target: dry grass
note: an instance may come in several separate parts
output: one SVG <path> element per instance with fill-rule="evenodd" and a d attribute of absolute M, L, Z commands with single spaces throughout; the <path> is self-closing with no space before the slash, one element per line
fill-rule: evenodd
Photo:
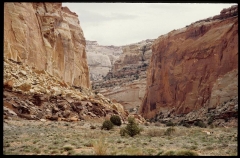
<path fill-rule="evenodd" d="M 94 149 L 96 155 L 107 155 L 107 151 L 108 147 L 107 143 L 105 143 L 105 141 L 103 137 L 100 138 L 100 139 L 96 141 L 93 145 L 93 149 Z"/>
<path fill-rule="evenodd" d="M 3 128 L 3 153 L 6 155 L 158 155 L 171 154 L 166 152 L 172 152 L 172 154 L 178 154 L 179 151 L 183 151 L 187 154 L 194 152 L 201 156 L 233 156 L 238 154 L 237 145 L 238 128 L 202 128 L 196 127 L 188 128 L 180 126 L 174 126 L 174 132 L 169 132 L 172 134 L 166 135 L 166 131 L 171 127 L 164 127 L 152 125 L 145 126 L 140 124 L 140 127 L 144 129 L 141 133 L 133 137 L 123 136 L 120 135 L 120 129 L 126 125 L 118 127 L 114 126 L 114 128 L 108 131 L 106 130 L 101 130 L 101 123 L 94 122 L 73 122 L 69 123 L 63 122 L 46 122 L 23 120 L 5 120 Z M 91 125 L 95 125 L 96 129 L 90 129 Z M 208 132 L 212 133 L 209 135 L 206 133 Z"/>

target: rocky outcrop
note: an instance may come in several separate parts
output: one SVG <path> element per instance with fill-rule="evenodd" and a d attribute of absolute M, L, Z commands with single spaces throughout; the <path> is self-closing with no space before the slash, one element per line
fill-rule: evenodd
<path fill-rule="evenodd" d="M 151 50 L 151 45 L 153 40 L 148 39 L 137 43 L 122 46 L 123 52 L 119 57 L 114 63 L 111 70 L 107 74 L 107 75 L 103 77 L 103 80 L 97 80 L 92 82 L 93 89 L 98 92 L 102 93 L 103 95 L 121 103 L 125 107 L 123 108 L 129 111 L 129 112 L 136 113 L 137 110 L 141 103 L 143 96 L 145 92 L 146 80 L 146 69 L 147 69 L 152 51 Z"/>
<path fill-rule="evenodd" d="M 41 119 L 56 120 L 75 121 L 88 119 L 107 118 L 114 114 L 119 115 L 124 122 L 128 116 L 128 112 L 124 110 L 122 105 L 118 103 L 113 103 L 112 100 L 105 97 L 101 93 L 95 94 L 90 90 L 86 88 L 76 89 L 66 84 L 61 80 L 45 71 L 40 71 L 24 65 L 13 61 L 8 59 L 4 59 L 4 89 L 3 93 L 4 113 L 4 117 L 7 118 L 15 117 L 15 116 L 28 119 L 39 120 Z"/>
<path fill-rule="evenodd" d="M 21 62 L 25 65 L 31 66 L 40 71 L 44 70 L 53 75 L 60 78 L 68 84 L 68 85 L 80 87 L 81 86 L 86 88 L 90 87 L 89 72 L 86 58 L 85 45 L 86 45 L 84 35 L 79 23 L 78 16 L 66 7 L 62 7 L 62 3 L 4 3 L 4 58 L 13 60 L 19 62 Z"/>
<path fill-rule="evenodd" d="M 100 45 L 95 41 L 86 41 L 86 48 L 88 65 L 90 70 L 90 77 L 91 81 L 94 81 L 103 79 L 103 77 L 107 75 L 107 74 L 112 68 L 114 63 L 122 53 L 122 48 L 117 46 L 104 46 Z"/>
<path fill-rule="evenodd" d="M 152 49 L 152 55 L 149 68 L 147 74 L 147 82 L 146 93 L 139 111 L 145 118 L 152 118 L 157 115 L 161 115 L 161 118 L 186 114 L 200 109 L 204 107 L 210 108 L 214 108 L 229 101 L 238 95 L 238 11 L 237 6 L 232 6 L 231 8 L 225 9 L 219 15 L 193 23 L 186 27 L 178 30 L 174 30 L 168 34 L 160 36 L 153 44 Z"/>
<path fill-rule="evenodd" d="M 125 83 L 131 82 L 134 80 L 140 79 L 142 78 L 146 78 L 146 69 L 147 69 L 151 54 L 151 45 L 153 41 L 154 40 L 147 39 L 149 40 L 144 40 L 140 42 L 124 46 L 122 46 L 123 52 L 119 57 L 114 63 L 112 66 L 111 70 L 107 73 L 107 75 L 103 77 L 103 80 L 99 80 L 92 82 L 93 88 L 94 89 L 96 89 L 115 86 L 122 85 Z"/>
<path fill-rule="evenodd" d="M 155 40 L 148 39 L 140 42 L 123 46 L 122 45 L 123 52 L 120 56 L 118 60 L 115 61 L 112 72 L 114 77 L 118 77 L 130 75 L 135 74 L 139 74 L 138 70 L 140 69 L 148 66 L 152 52 L 151 48 L 152 42 Z"/>

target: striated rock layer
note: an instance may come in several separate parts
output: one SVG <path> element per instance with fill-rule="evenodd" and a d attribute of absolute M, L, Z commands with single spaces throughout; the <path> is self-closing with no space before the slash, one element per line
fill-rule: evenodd
<path fill-rule="evenodd" d="M 146 78 L 142 78 L 144 79 L 134 80 L 131 82 L 127 82 L 124 84 L 120 86 L 116 86 L 109 88 L 102 88 L 99 92 L 105 96 L 122 104 L 125 110 L 127 110 L 132 113 L 136 113 L 137 110 L 140 106 L 145 93 L 146 82 Z"/>
<path fill-rule="evenodd" d="M 101 93 L 105 96 L 115 100 L 123 105 L 125 109 L 131 112 L 135 113 L 137 109 L 140 105 L 142 101 L 143 97 L 145 93 L 146 81 L 146 72 L 150 59 L 152 53 L 151 46 L 154 40 L 152 39 L 148 39 L 139 42 L 127 45 L 121 47 L 123 52 L 119 57 L 112 65 L 112 69 L 108 73 L 107 75 L 103 77 L 103 80 L 97 80 L 92 82 L 93 89 Z"/>
<path fill-rule="evenodd" d="M 112 68 L 114 63 L 122 53 L 122 48 L 117 46 L 106 46 L 100 45 L 95 41 L 86 41 L 86 48 L 88 65 L 90 70 L 90 79 L 91 81 L 95 81 L 103 79 L 103 77 L 107 75 L 107 74 Z"/>
<path fill-rule="evenodd" d="M 90 87 L 89 72 L 86 58 L 85 45 L 85 40 L 82 29 L 79 24 L 78 16 L 66 7 L 62 7 L 62 3 L 4 3 L 4 58 L 14 60 L 33 67 L 39 70 L 44 70 L 50 73 L 50 74 L 58 77 L 65 81 L 68 85 L 80 87 L 80 86 L 88 88 Z"/>
<path fill-rule="evenodd" d="M 128 76 L 135 74 L 139 74 L 140 69 L 148 66 L 150 59 L 152 53 L 151 46 L 154 40 L 152 39 L 148 39 L 140 42 L 122 46 L 123 53 L 120 55 L 118 60 L 116 60 L 114 64 L 112 69 L 113 69 L 111 73 L 112 73 L 113 77 L 120 77 L 130 75 Z M 145 71 L 145 69 L 142 70 Z"/>
<path fill-rule="evenodd" d="M 238 10 L 237 6 L 232 6 L 231 8 L 225 9 L 219 15 L 199 21 L 179 30 L 175 30 L 165 35 L 160 36 L 153 44 L 152 51 L 153 51 L 147 75 L 147 84 L 145 96 L 139 111 L 145 118 L 152 118 L 157 114 L 161 114 L 165 117 L 175 114 L 185 114 L 199 109 L 203 107 L 216 108 L 217 106 L 235 98 L 238 94 Z"/>

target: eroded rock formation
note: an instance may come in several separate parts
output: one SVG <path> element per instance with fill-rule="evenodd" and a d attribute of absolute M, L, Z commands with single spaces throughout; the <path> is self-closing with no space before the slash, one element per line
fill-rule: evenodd
<path fill-rule="evenodd" d="M 143 102 L 139 111 L 145 118 L 152 118 L 157 115 L 161 115 L 161 118 L 177 115 L 187 114 L 190 112 L 195 111 L 203 107 L 214 108 L 238 96 L 238 11 L 238 6 L 234 6 L 223 10 L 220 15 L 219 15 L 196 22 L 186 27 L 161 36 L 153 43 L 152 50 L 153 51 L 147 75 L 147 82 L 146 93 Z"/>
<path fill-rule="evenodd" d="M 148 39 L 140 42 L 122 46 L 123 52 L 119 57 L 114 63 L 110 72 L 108 72 L 106 76 L 103 77 L 103 80 L 97 80 L 92 82 L 93 88 L 97 91 L 101 93 L 105 96 L 115 100 L 115 101 L 119 102 L 123 105 L 126 110 L 131 111 L 135 113 L 137 109 L 140 105 L 143 98 L 145 92 L 146 80 L 146 70 L 148 66 L 152 52 L 151 49 L 152 42 L 155 40 Z"/>
<path fill-rule="evenodd" d="M 66 7 L 62 7 L 62 3 L 4 3 L 4 58 L 8 59 L 12 59 L 18 62 L 22 62 L 23 64 L 31 66 L 39 70 L 44 70 L 55 76 L 60 78 L 70 85 L 80 87 L 90 87 L 89 72 L 86 58 L 85 45 L 85 40 L 82 29 L 79 24 L 78 16 Z"/>
<path fill-rule="evenodd" d="M 94 81 L 103 79 L 112 68 L 115 61 L 119 58 L 120 54 L 122 54 L 122 48 L 117 46 L 104 46 L 100 45 L 95 41 L 86 41 L 86 48 L 88 65 L 90 70 L 90 77 L 91 81 Z"/>
<path fill-rule="evenodd" d="M 86 88 L 76 89 L 66 84 L 60 79 L 56 77 L 51 75 L 44 70 L 40 71 L 35 69 L 31 69 L 29 66 L 25 66 L 21 63 L 17 63 L 10 59 L 4 59 L 4 87 L 3 92 L 4 114 L 4 118 L 9 118 L 17 116 L 23 118 L 35 120 L 45 119 L 52 120 L 56 120 L 75 121 L 88 119 L 109 118 L 112 114 L 117 114 L 121 117 L 123 121 L 126 121 L 126 117 L 128 116 L 128 112 L 124 110 L 122 105 L 118 103 L 113 103 L 112 100 L 105 97 L 101 93 L 95 94 L 90 90 Z"/>

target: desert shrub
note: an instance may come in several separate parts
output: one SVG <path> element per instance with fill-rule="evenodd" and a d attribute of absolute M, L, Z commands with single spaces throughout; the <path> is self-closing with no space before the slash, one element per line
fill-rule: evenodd
<path fill-rule="evenodd" d="M 83 144 L 84 146 L 89 147 L 93 147 L 93 143 L 91 142 L 87 142 Z"/>
<path fill-rule="evenodd" d="M 175 151 L 169 150 L 171 151 L 168 151 L 162 154 L 162 155 L 167 156 L 171 156 L 175 155 Z"/>
<path fill-rule="evenodd" d="M 90 129 L 95 129 L 97 128 L 93 125 L 90 125 Z"/>
<path fill-rule="evenodd" d="M 166 123 L 166 126 L 174 126 L 176 125 L 172 122 L 170 121 Z"/>
<path fill-rule="evenodd" d="M 164 133 L 164 134 L 169 136 L 175 132 L 175 128 L 171 127 L 167 128 L 167 129 Z"/>
<path fill-rule="evenodd" d="M 121 126 L 121 120 L 119 116 L 117 115 L 112 115 L 110 118 L 110 120 L 114 125 Z"/>
<path fill-rule="evenodd" d="M 194 125 L 202 128 L 206 128 L 207 127 L 205 123 L 201 120 L 196 120 L 198 121 L 194 122 Z"/>
<path fill-rule="evenodd" d="M 189 124 L 185 122 L 182 124 L 184 127 L 190 128 L 191 127 L 190 124 Z"/>
<path fill-rule="evenodd" d="M 215 118 L 211 116 L 208 120 L 208 123 L 206 124 L 211 125 L 213 123 L 214 119 Z"/>
<path fill-rule="evenodd" d="M 158 156 L 162 155 L 164 151 L 162 150 L 160 150 L 157 154 L 156 156 Z"/>
<path fill-rule="evenodd" d="M 62 147 L 64 148 L 63 149 L 66 151 L 73 150 L 73 147 L 70 145 L 66 145 Z"/>
<path fill-rule="evenodd" d="M 176 156 L 199 156 L 196 152 L 189 150 L 181 150 L 176 152 Z"/>
<path fill-rule="evenodd" d="M 185 127 L 190 128 L 191 126 L 191 125 L 183 120 L 181 120 L 181 122 L 177 125 L 181 125 Z"/>
<path fill-rule="evenodd" d="M 104 129 L 109 130 L 113 128 L 114 124 L 109 120 L 105 120 L 102 125 L 101 129 Z"/>
<path fill-rule="evenodd" d="M 173 151 L 171 150 L 166 152 L 162 155 L 167 156 L 199 156 L 196 152 L 188 150 Z"/>
<path fill-rule="evenodd" d="M 130 136 L 133 137 L 133 136 L 138 134 L 144 129 L 139 128 L 138 124 L 136 123 L 134 118 L 133 117 L 129 117 L 128 119 L 128 123 L 126 127 L 125 128 L 126 133 Z"/>

